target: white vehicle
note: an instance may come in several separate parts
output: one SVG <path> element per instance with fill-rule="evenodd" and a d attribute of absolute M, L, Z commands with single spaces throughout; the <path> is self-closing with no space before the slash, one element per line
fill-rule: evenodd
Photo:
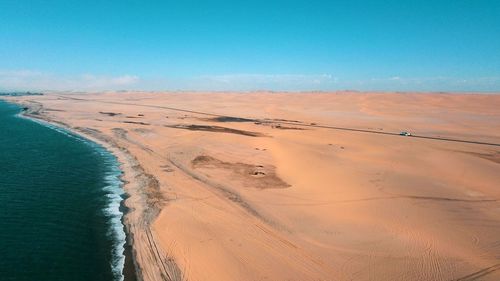
<path fill-rule="evenodd" d="M 402 136 L 411 136 L 412 134 L 410 132 L 404 131 L 399 134 Z"/>

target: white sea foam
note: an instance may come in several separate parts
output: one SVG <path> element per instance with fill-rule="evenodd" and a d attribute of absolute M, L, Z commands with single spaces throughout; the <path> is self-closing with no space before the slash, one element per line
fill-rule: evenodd
<path fill-rule="evenodd" d="M 108 217 L 109 227 L 107 234 L 111 237 L 114 242 L 112 253 L 112 260 L 111 267 L 115 280 L 124 280 L 123 271 L 125 260 L 124 252 L 126 240 L 126 236 L 122 222 L 123 214 L 120 210 L 121 203 L 123 199 L 124 192 L 122 188 L 122 183 L 120 179 L 121 172 L 118 168 L 118 165 L 115 158 L 108 154 L 106 157 L 109 164 L 110 170 L 105 177 L 106 186 L 103 188 L 106 193 L 107 205 L 103 213 Z"/>
<path fill-rule="evenodd" d="M 26 118 L 26 117 L 22 115 L 17 115 L 23 118 L 25 118 L 32 121 L 49 128 L 66 136 L 80 142 L 84 142 L 88 143 L 89 141 L 70 131 L 66 129 L 57 126 L 42 120 L 31 118 Z"/>
<path fill-rule="evenodd" d="M 106 206 L 103 211 L 104 215 L 107 217 L 108 225 L 107 235 L 111 238 L 113 242 L 111 256 L 111 269 L 114 279 L 118 281 L 124 281 L 123 271 L 125 263 L 125 253 L 126 235 L 122 221 L 123 215 L 120 208 L 124 193 L 122 186 L 122 182 L 120 178 L 122 173 L 120 169 L 117 159 L 102 146 L 94 142 L 88 140 L 66 129 L 38 119 L 28 118 L 28 119 L 50 128 L 60 133 L 77 141 L 82 142 L 92 147 L 105 161 L 107 171 L 104 178 L 105 186 L 103 189 L 106 193 Z M 19 117 L 25 117 L 21 115 Z"/>

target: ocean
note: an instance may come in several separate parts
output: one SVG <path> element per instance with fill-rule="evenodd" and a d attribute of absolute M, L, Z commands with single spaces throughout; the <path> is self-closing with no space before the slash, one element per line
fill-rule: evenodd
<path fill-rule="evenodd" d="M 120 179 L 121 172 L 116 158 L 99 145 L 56 127 L 37 122 L 18 116 L 20 107 L 0 101 L 0 280 L 58 281 L 98 280 L 123 280 L 125 234 L 121 219 L 123 214 L 120 206 L 124 196 Z"/>

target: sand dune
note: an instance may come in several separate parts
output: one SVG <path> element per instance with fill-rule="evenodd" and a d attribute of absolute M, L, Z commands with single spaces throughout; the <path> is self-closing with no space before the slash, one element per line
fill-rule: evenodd
<path fill-rule="evenodd" d="M 461 94 L 341 93 L 139 93 L 51 94 L 9 98 L 36 110 L 32 116 L 61 124 L 106 144 L 124 163 L 126 190 L 131 196 L 125 203 L 132 209 L 125 219 L 133 238 L 137 265 L 144 280 L 463 280 L 500 280 L 500 125 L 500 95 Z M 402 130 L 420 136 L 489 143 L 482 144 L 398 136 Z"/>

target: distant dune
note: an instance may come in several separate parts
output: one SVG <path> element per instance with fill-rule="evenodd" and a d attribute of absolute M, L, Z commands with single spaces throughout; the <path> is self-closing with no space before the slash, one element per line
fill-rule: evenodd
<path fill-rule="evenodd" d="M 144 280 L 371 280 L 500 280 L 500 125 L 500 95 L 468 94 L 366 93 L 345 92 L 331 93 L 127 93 L 93 94 L 47 94 L 39 96 L 3 97 L 30 108 L 28 114 L 69 128 L 106 145 L 123 162 L 125 189 L 131 196 L 125 201 L 130 210 L 125 221 L 132 238 L 138 272 Z"/>

